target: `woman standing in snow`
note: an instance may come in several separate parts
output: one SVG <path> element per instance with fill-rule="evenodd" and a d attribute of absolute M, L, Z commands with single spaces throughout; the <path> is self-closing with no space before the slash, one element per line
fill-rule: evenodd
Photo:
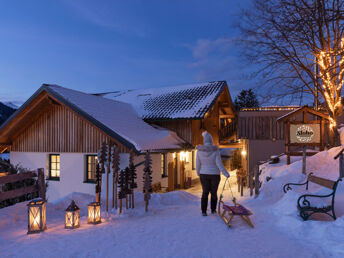
<path fill-rule="evenodd" d="M 212 136 L 206 131 L 202 133 L 204 141 L 204 145 L 197 146 L 196 165 L 196 169 L 201 182 L 203 193 L 202 192 L 201 205 L 202 215 L 207 217 L 207 211 L 208 199 L 209 191 L 211 194 L 211 211 L 213 214 L 216 213 L 217 198 L 217 193 L 218 187 L 220 180 L 220 170 L 224 176 L 229 177 L 227 170 L 223 166 L 218 146 L 214 146 L 213 143 Z"/>

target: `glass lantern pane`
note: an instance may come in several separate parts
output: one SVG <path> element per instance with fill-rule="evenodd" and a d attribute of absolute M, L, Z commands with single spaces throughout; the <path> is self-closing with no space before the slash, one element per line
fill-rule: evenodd
<path fill-rule="evenodd" d="M 40 216 L 39 207 L 29 207 L 29 227 L 30 231 L 38 231 L 40 228 Z"/>
<path fill-rule="evenodd" d="M 94 210 L 93 206 L 88 206 L 88 221 L 89 223 L 93 223 L 94 221 L 94 217 L 95 213 L 94 215 Z"/>

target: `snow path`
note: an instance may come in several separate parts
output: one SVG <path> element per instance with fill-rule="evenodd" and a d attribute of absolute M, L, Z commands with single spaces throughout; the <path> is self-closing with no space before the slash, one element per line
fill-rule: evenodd
<path fill-rule="evenodd" d="M 93 196 L 75 193 L 47 206 L 47 230 L 40 234 L 26 235 L 27 221 L 26 202 L 0 209 L 0 257 L 160 257 L 264 257 L 275 258 L 318 257 L 344 257 L 344 181 L 339 184 L 336 196 L 336 205 L 337 221 L 320 221 L 312 220 L 304 222 L 298 215 L 296 204 L 297 198 L 304 190 L 295 190 L 284 194 L 281 187 L 288 182 L 302 182 L 306 178 L 301 173 L 302 162 L 296 161 L 287 167 L 283 160 L 278 164 L 265 166 L 261 177 L 263 184 L 258 199 L 248 197 L 247 191 L 244 197 L 237 197 L 239 203 L 253 211 L 251 218 L 256 228 L 250 228 L 238 218 L 232 219 L 233 228 L 228 228 L 218 215 L 201 216 L 200 207 L 200 197 L 201 193 L 199 185 L 186 191 L 178 191 L 161 194 L 153 194 L 149 207 L 149 212 L 145 213 L 142 193 L 135 193 L 135 210 L 124 210 L 124 214 L 119 215 L 115 212 L 108 214 L 102 213 L 103 223 L 95 226 L 86 224 L 87 204 L 93 200 Z M 333 157 L 339 150 L 335 148 L 307 158 L 307 172 L 313 172 L 317 175 L 334 180 L 338 179 L 338 162 L 333 162 Z M 81 228 L 74 230 L 64 230 L 64 210 L 72 199 L 76 200 L 81 212 Z M 310 191 L 316 194 L 323 193 L 323 187 L 311 186 Z M 227 188 L 224 194 L 224 201 L 230 205 L 230 192 Z M 234 177 L 230 177 L 233 193 L 238 195 Z M 224 180 L 221 181 L 218 194 L 220 194 Z M 268 182 L 264 179 L 271 178 Z"/>
<path fill-rule="evenodd" d="M 25 204 L 20 204 L 5 209 L 16 211 L 16 216 L 7 227 L 1 227 L 1 257 L 142 257 L 292 257 L 326 257 L 325 253 L 321 252 L 318 248 L 296 240 L 276 229 L 270 215 L 261 211 L 254 211 L 253 222 L 257 228 L 251 229 L 238 218 L 233 220 L 234 227 L 228 229 L 218 215 L 211 215 L 203 218 L 200 214 L 199 199 L 181 191 L 172 193 L 167 200 L 172 202 L 172 198 L 188 198 L 185 203 L 178 205 L 156 205 L 153 200 L 151 211 L 146 214 L 140 211 L 130 211 L 123 215 L 112 215 L 101 224 L 95 226 L 86 224 L 86 217 L 83 217 L 81 227 L 73 231 L 64 229 L 63 220 L 64 210 L 53 210 L 48 208 L 48 231 L 35 235 L 26 235 L 25 212 Z M 5 219 L 3 215 L 0 210 L 0 219 Z M 139 205 L 138 209 L 144 208 Z"/>

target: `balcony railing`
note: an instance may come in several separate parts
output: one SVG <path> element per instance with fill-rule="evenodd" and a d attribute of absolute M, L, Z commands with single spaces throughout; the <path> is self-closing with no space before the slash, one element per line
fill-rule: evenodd
<path fill-rule="evenodd" d="M 237 120 L 235 119 L 234 118 L 231 122 L 226 125 L 222 125 L 220 128 L 219 133 L 220 142 L 224 141 L 229 140 L 235 136 L 237 131 Z"/>

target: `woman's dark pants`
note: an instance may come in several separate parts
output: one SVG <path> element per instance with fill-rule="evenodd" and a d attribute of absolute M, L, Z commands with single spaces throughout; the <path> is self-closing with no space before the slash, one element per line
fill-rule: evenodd
<path fill-rule="evenodd" d="M 211 194 L 211 211 L 216 211 L 217 201 L 217 193 L 218 187 L 220 180 L 220 175 L 214 175 L 200 174 L 200 179 L 203 191 L 201 201 L 201 209 L 203 214 L 207 211 L 208 199 L 209 191 Z"/>

